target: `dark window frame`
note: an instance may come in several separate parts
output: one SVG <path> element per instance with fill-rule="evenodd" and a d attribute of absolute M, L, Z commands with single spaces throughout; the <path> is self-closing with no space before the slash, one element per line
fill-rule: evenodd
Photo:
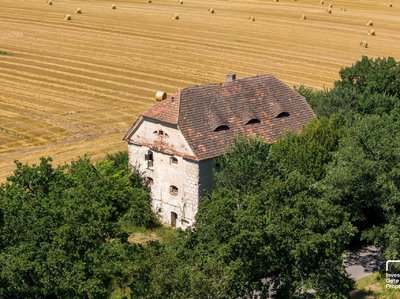
<path fill-rule="evenodd" d="M 178 159 L 175 157 L 170 157 L 170 164 L 178 164 Z"/>

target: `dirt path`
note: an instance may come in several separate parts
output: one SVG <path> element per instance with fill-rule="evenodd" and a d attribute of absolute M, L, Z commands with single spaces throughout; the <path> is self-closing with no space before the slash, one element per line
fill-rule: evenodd
<path fill-rule="evenodd" d="M 358 250 L 350 252 L 344 261 L 347 273 L 349 274 L 352 279 L 357 280 L 366 276 L 372 273 L 380 271 L 385 269 L 385 259 L 381 255 L 377 247 L 372 246 L 368 246 Z"/>

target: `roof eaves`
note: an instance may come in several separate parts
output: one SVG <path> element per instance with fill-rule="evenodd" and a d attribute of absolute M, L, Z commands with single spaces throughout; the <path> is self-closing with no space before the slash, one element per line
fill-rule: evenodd
<path fill-rule="evenodd" d="M 123 138 L 123 141 L 129 141 L 129 139 L 132 135 L 141 122 L 142 122 L 143 118 L 141 115 L 139 117 L 131 127 L 128 131 Z"/>

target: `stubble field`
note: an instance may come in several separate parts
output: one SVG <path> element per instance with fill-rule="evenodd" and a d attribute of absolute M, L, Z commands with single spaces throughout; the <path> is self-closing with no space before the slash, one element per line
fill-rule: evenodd
<path fill-rule="evenodd" d="M 50 6 L 43 0 L 2 0 L 0 12 L 0 51 L 5 51 L 7 55 L 0 55 L 0 182 L 12 172 L 14 159 L 26 162 L 36 162 L 40 156 L 52 155 L 57 163 L 65 162 L 85 153 L 96 159 L 107 153 L 125 149 L 126 145 L 121 138 L 140 113 L 155 103 L 154 95 L 157 90 L 173 92 L 180 88 L 198 84 L 223 81 L 226 72 L 233 71 L 241 77 L 263 74 L 273 74 L 291 86 L 301 84 L 317 88 L 329 87 L 337 77 L 339 69 L 364 56 L 393 56 L 400 60 L 400 0 L 392 1 L 392 7 L 387 7 L 389 2 L 376 0 L 334 1 L 319 4 L 319 0 L 264 0 L 232 1 L 184 0 L 182 5 L 174 0 L 153 0 L 152 4 L 144 0 L 120 1 L 116 2 L 97 0 L 90 1 L 56 0 Z M 326 11 L 329 3 L 333 4 L 332 15 Z M 368 48 L 360 47 L 360 41 L 368 41 Z M 375 29 L 376 36 L 368 36 L 369 29 Z M 72 21 L 63 20 L 66 14 L 72 15 Z M 180 20 L 171 19 L 175 13 L 179 14 Z M 78 7 L 82 9 L 82 14 L 74 14 Z M 373 27 L 365 26 L 369 20 L 373 21 Z M 216 14 L 207 12 L 212 6 Z M 250 15 L 256 18 L 254 22 L 249 20 Z M 118 9 L 110 9 L 114 2 Z M 304 13 L 307 20 L 300 19 Z"/>

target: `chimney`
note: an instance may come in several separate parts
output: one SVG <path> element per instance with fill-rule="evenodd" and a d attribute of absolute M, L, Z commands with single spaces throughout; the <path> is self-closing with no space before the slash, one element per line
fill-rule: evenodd
<path fill-rule="evenodd" d="M 230 72 L 231 73 L 227 73 L 226 76 L 226 83 L 230 83 L 236 80 L 236 73 Z"/>

